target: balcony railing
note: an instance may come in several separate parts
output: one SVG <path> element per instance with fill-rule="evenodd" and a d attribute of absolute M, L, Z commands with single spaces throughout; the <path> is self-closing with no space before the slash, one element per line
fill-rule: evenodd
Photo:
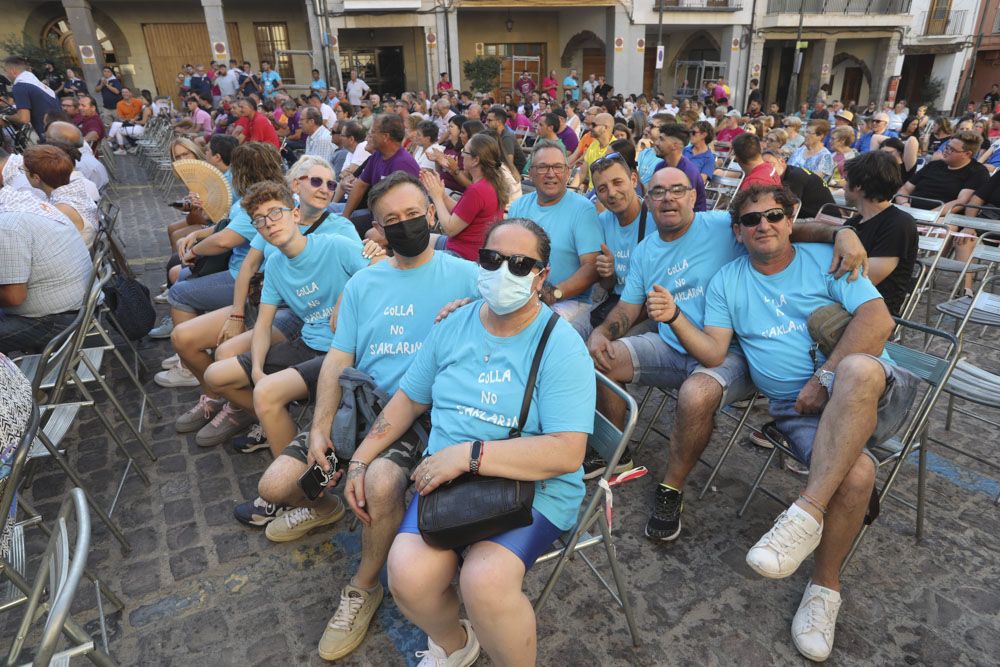
<path fill-rule="evenodd" d="M 658 11 L 662 8 L 663 12 L 690 11 L 720 11 L 724 12 L 729 11 L 733 12 L 738 11 L 743 8 L 743 0 L 653 0 L 653 11 Z"/>
<path fill-rule="evenodd" d="M 868 15 L 904 14 L 909 13 L 911 0 L 768 0 L 767 14 L 776 14 L 787 13 L 824 14 L 831 15 L 835 14 Z"/>
<path fill-rule="evenodd" d="M 949 36 L 966 34 L 965 26 L 967 14 L 967 10 L 957 10 L 953 11 L 945 9 L 921 13 L 919 24 L 924 26 L 923 36 Z"/>

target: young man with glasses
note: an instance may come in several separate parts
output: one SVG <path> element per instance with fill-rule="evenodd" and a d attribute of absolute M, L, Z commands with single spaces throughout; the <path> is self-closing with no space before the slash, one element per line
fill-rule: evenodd
<path fill-rule="evenodd" d="M 939 206 L 934 202 L 943 202 L 942 211 L 967 204 L 975 192 L 989 181 L 989 173 L 985 166 L 973 159 L 980 148 L 982 137 L 974 131 L 963 131 L 956 134 L 941 146 L 942 159 L 929 162 L 925 167 L 915 172 L 896 194 L 911 196 L 910 205 L 923 209 L 931 209 Z"/>
<path fill-rule="evenodd" d="M 536 191 L 520 197 L 510 206 L 508 217 L 531 219 L 548 233 L 551 242 L 550 277 L 543 287 L 542 300 L 561 316 L 571 322 L 583 335 L 589 327 L 592 285 L 597 281 L 596 260 L 601 248 L 602 239 L 594 206 L 586 197 L 568 190 L 569 169 L 564 148 L 557 143 L 541 140 L 533 146 L 530 176 Z"/>
<path fill-rule="evenodd" d="M 745 355 L 755 385 L 769 400 L 769 409 L 777 427 L 801 462 L 811 465 L 808 480 L 798 499 L 780 515 L 771 529 L 749 550 L 745 561 L 757 573 L 772 579 L 789 577 L 811 553 L 816 552 L 813 572 L 791 626 L 797 650 L 812 661 L 824 661 L 832 652 L 836 619 L 841 603 L 839 570 L 864 519 L 874 487 L 876 466 L 867 448 L 886 441 L 905 421 L 919 383 L 913 375 L 895 366 L 883 349 L 895 325 L 880 294 L 865 276 L 853 282 L 829 275 L 828 267 L 837 261 L 829 246 L 792 242 L 794 197 L 786 189 L 755 187 L 737 194 L 732 205 L 732 232 L 748 253 L 721 268 L 708 284 L 703 312 L 691 315 L 689 302 L 675 298 L 680 289 L 655 283 L 646 302 L 650 317 L 668 327 L 687 353 L 709 369 L 725 368 L 736 341 Z M 854 316 L 828 357 L 816 352 L 806 323 L 817 308 L 840 305 Z"/>
<path fill-rule="evenodd" d="M 337 496 L 325 495 L 309 501 L 296 482 L 314 461 L 327 471 L 326 451 L 333 446 L 331 428 L 342 399 L 340 375 L 348 367 L 370 376 L 378 388 L 391 396 L 432 327 L 440 310 L 451 301 L 478 296 L 476 264 L 434 250 L 426 221 L 435 217 L 434 207 L 419 180 L 404 172 L 396 172 L 373 186 L 370 200 L 377 227 L 384 233 L 395 256 L 354 276 L 345 286 L 337 318 L 336 332 L 329 340 L 326 353 L 304 362 L 301 375 L 286 369 L 256 388 L 253 401 L 262 407 L 271 400 L 287 401 L 290 395 L 315 399 L 315 411 L 310 431 L 297 436 L 276 457 L 259 482 L 260 499 L 237 508 L 237 516 L 250 525 L 265 526 L 268 539 L 278 542 L 297 540 L 312 529 L 335 522 L 345 511 Z M 361 644 L 384 593 L 378 578 L 401 520 L 410 475 L 422 455 L 420 440 L 410 431 L 365 468 L 365 497 L 360 564 L 341 592 L 339 605 L 325 630 L 319 645 L 320 657 L 331 661 L 345 656 Z M 298 393 L 276 397 L 267 387 L 280 379 Z M 356 475 L 359 466 L 346 464 L 348 476 Z M 338 472 L 328 486 L 334 486 L 341 476 Z"/>
<path fill-rule="evenodd" d="M 644 240 L 630 255 L 628 276 L 620 300 L 604 322 L 592 332 L 587 343 L 598 370 L 619 383 L 635 383 L 679 391 L 666 473 L 656 492 L 652 512 L 644 533 L 651 539 L 669 541 L 680 536 L 684 482 L 710 440 L 718 407 L 745 398 L 752 390 L 743 356 L 735 346 L 713 369 L 703 365 L 685 349 L 667 323 L 659 324 L 658 331 L 627 337 L 627 332 L 646 317 L 644 305 L 655 284 L 667 285 L 692 321 L 701 323 L 705 307 L 705 291 L 712 278 L 729 262 L 745 255 L 745 248 L 729 233 L 730 215 L 723 211 L 694 212 L 695 195 L 689 177 L 680 170 L 669 167 L 654 173 L 646 199 L 658 232 Z M 838 259 L 828 267 L 838 275 L 856 269 L 866 258 L 854 231 L 837 232 L 833 227 L 815 223 L 797 226 L 797 237 L 804 241 L 829 242 L 838 236 L 834 254 Z M 624 423 L 625 405 L 613 393 L 598 387 L 598 404 L 600 411 L 620 427 Z M 593 474 L 600 466 L 584 472 Z"/>

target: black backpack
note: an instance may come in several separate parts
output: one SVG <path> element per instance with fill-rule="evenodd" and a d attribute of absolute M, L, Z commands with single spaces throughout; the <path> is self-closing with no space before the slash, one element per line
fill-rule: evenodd
<path fill-rule="evenodd" d="M 115 274 L 103 288 L 105 304 L 112 314 L 118 326 L 119 332 L 130 340 L 139 340 L 148 334 L 156 323 L 156 313 L 147 287 L 137 280 L 117 242 L 111 237 L 111 262 Z"/>

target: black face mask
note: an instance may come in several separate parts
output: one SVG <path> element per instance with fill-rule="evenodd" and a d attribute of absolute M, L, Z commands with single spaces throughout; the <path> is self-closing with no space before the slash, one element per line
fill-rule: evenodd
<path fill-rule="evenodd" d="M 394 253 L 404 257 L 416 257 L 428 247 L 430 235 L 426 214 L 383 227 L 383 231 L 389 247 Z"/>

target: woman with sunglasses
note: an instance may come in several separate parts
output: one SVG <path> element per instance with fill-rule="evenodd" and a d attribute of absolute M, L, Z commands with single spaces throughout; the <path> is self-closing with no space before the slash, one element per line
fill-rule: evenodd
<path fill-rule="evenodd" d="M 428 634 L 428 649 L 417 653 L 422 665 L 472 665 L 483 647 L 497 665 L 534 665 L 536 658 L 536 624 L 531 602 L 522 591 L 525 573 L 556 537 L 573 526 L 584 491 L 581 467 L 588 434 L 592 432 L 596 394 L 593 365 L 579 336 L 567 322 L 557 318 L 542 355 L 531 407 L 520 438 L 507 439 L 519 414 L 532 361 L 552 312 L 537 296 L 548 275 L 549 238 L 542 229 L 527 219 L 508 219 L 492 227 L 480 252 L 479 290 L 483 298 L 457 310 L 432 330 L 381 416 L 352 459 L 363 470 L 348 481 L 345 495 L 355 512 L 363 498 L 364 467 L 407 430 L 419 415 L 430 409 L 433 425 L 425 456 L 412 475 L 418 495 L 425 495 L 466 472 L 536 483 L 531 523 L 455 550 L 430 547 L 419 535 L 416 498 L 410 503 L 388 557 L 389 587 L 403 614 Z M 460 619 L 458 590 L 451 585 L 456 573 L 469 620 Z"/>
<path fill-rule="evenodd" d="M 254 276 L 276 250 L 258 233 L 250 243 L 249 249 L 236 278 L 231 304 L 178 325 L 170 338 L 182 365 L 157 374 L 156 382 L 165 386 L 188 386 L 171 383 L 191 375 L 202 389 L 202 395 L 193 407 L 179 416 L 175 424 L 177 431 L 183 433 L 198 431 L 198 445 L 213 446 L 233 437 L 225 423 L 206 429 L 215 416 L 223 412 L 226 403 L 204 383 L 204 372 L 213 361 L 232 357 L 249 350 L 253 324 L 256 316 L 256 296 L 247 304 Z M 285 180 L 299 201 L 301 231 L 320 235 L 333 234 L 356 240 L 359 236 L 353 225 L 343 217 L 326 213 L 335 187 L 332 168 L 326 161 L 314 156 L 303 156 L 290 168 Z M 304 323 L 288 309 L 279 309 L 274 321 L 272 341 L 294 340 Z M 266 446 L 261 429 L 253 429 L 238 445 L 238 451 L 254 451 Z M 375 244 L 366 244 L 365 257 L 382 254 Z M 214 355 L 208 352 L 215 347 Z M 232 416 L 228 412 L 224 420 Z"/>
<path fill-rule="evenodd" d="M 434 171 L 421 170 L 420 179 L 433 201 L 437 215 L 437 222 L 443 234 L 432 234 L 432 242 L 436 249 L 447 250 L 474 262 L 488 227 L 502 218 L 508 202 L 508 187 L 502 172 L 502 158 L 498 141 L 483 132 L 472 137 L 462 150 L 466 174 L 473 180 L 457 202 L 446 194 L 444 182 Z"/>

